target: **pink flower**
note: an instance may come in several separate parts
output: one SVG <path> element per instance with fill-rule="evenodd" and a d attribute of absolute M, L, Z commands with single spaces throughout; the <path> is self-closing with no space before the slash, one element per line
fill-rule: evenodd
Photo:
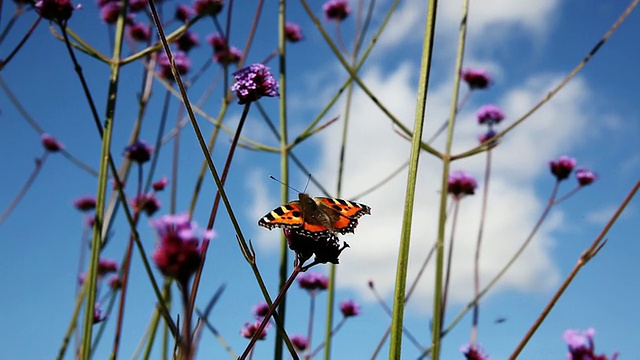
<path fill-rule="evenodd" d="M 132 201 L 132 205 L 135 211 L 142 212 L 146 213 L 149 216 L 153 216 L 153 214 L 159 210 L 161 206 L 161 202 L 152 194 L 142 194 L 137 197 Z"/>
<path fill-rule="evenodd" d="M 472 89 L 484 89 L 488 88 L 492 81 L 491 77 L 486 70 L 482 69 L 474 69 L 470 68 L 462 71 L 461 77 L 468 85 Z"/>
<path fill-rule="evenodd" d="M 341 302 L 339 306 L 342 313 L 344 317 L 351 317 L 359 315 L 360 311 L 360 309 L 358 305 L 355 301 L 351 300 L 346 300 Z"/>
<path fill-rule="evenodd" d="M 128 33 L 131 38 L 137 41 L 142 41 L 140 42 L 148 41 L 150 38 L 150 32 L 148 26 L 144 24 L 140 23 L 134 23 L 128 27 Z"/>
<path fill-rule="evenodd" d="M 269 68 L 261 64 L 253 64 L 238 71 L 233 74 L 235 79 L 234 83 L 230 89 L 236 93 L 240 104 L 256 101 L 264 96 L 271 97 L 279 96 L 278 87 L 279 85 L 271 73 Z"/>
<path fill-rule="evenodd" d="M 549 162 L 551 173 L 556 176 L 557 180 L 560 181 L 568 178 L 572 171 L 576 165 L 576 159 L 562 155 L 557 160 Z"/>
<path fill-rule="evenodd" d="M 240 332 L 243 337 L 250 339 L 256 334 L 258 330 L 261 323 L 261 321 L 260 320 L 251 324 L 249 323 L 245 323 L 245 325 L 241 330 Z M 269 325 L 267 324 L 263 330 L 261 332 L 257 339 L 259 340 L 263 340 L 266 338 L 267 332 Z"/>
<path fill-rule="evenodd" d="M 224 4 L 224 0 L 197 0 L 194 5 L 194 9 L 197 15 L 206 15 L 215 16 L 221 11 Z"/>
<path fill-rule="evenodd" d="M 350 14 L 351 10 L 346 0 L 328 0 L 323 6 L 323 11 L 327 20 L 342 21 Z"/>
<path fill-rule="evenodd" d="M 307 349 L 308 345 L 308 341 L 306 337 L 302 335 L 296 334 L 297 335 L 292 335 L 290 338 L 291 342 L 298 352 L 299 351 L 303 351 Z"/>
<path fill-rule="evenodd" d="M 98 268 L 98 276 L 103 276 L 109 273 L 116 272 L 116 270 L 117 272 L 119 267 L 117 262 L 111 259 L 101 258 L 103 259 L 99 259 Z"/>
<path fill-rule="evenodd" d="M 91 211 L 91 210 L 95 209 L 96 205 L 96 202 L 95 197 L 91 196 L 83 196 L 74 201 L 74 206 L 79 210 L 83 212 Z"/>
<path fill-rule="evenodd" d="M 474 346 L 471 344 L 466 344 L 461 347 L 460 350 L 465 356 L 466 360 L 489 360 L 489 356 L 487 355 L 486 354 L 480 346 Z"/>
<path fill-rule="evenodd" d="M 286 40 L 287 40 L 294 43 L 300 41 L 303 37 L 302 31 L 300 26 L 297 24 L 291 22 L 287 22 L 285 25 L 285 36 Z"/>
<path fill-rule="evenodd" d="M 585 167 L 580 167 L 582 168 L 577 169 L 575 175 L 577 179 L 580 186 L 586 186 L 592 184 L 596 179 L 597 181 L 597 174 L 593 173 L 589 169 Z"/>
<path fill-rule="evenodd" d="M 74 6 L 72 4 L 70 0 L 40 0 L 35 3 L 35 8 L 37 13 L 45 19 L 50 20 L 62 22 L 66 22 L 71 16 L 74 10 Z"/>
<path fill-rule="evenodd" d="M 47 151 L 52 152 L 57 152 L 63 149 L 64 147 L 61 143 L 52 136 L 46 133 L 41 134 L 41 140 L 42 144 Z"/>
<path fill-rule="evenodd" d="M 125 156 L 130 160 L 136 162 L 140 164 L 144 163 L 150 160 L 151 154 L 153 150 L 146 142 L 142 140 L 138 140 L 125 148 Z"/>
<path fill-rule="evenodd" d="M 452 194 L 455 199 L 459 199 L 465 195 L 473 195 L 477 186 L 476 180 L 469 173 L 462 171 L 456 171 L 451 173 L 450 173 L 448 181 L 448 193 Z"/>
<path fill-rule="evenodd" d="M 252 309 L 252 313 L 253 313 L 255 317 L 260 319 L 267 315 L 269 308 L 268 304 L 265 302 L 259 302 L 259 303 L 255 305 Z"/>
<path fill-rule="evenodd" d="M 152 186 L 155 191 L 162 191 L 168 185 L 169 181 L 167 177 L 165 176 L 164 175 L 161 179 L 153 183 Z"/>
<path fill-rule="evenodd" d="M 326 290 L 328 287 L 328 279 L 325 275 L 318 273 L 313 272 L 309 272 L 302 275 L 298 278 L 298 283 L 301 288 L 309 291 L 322 290 Z"/>

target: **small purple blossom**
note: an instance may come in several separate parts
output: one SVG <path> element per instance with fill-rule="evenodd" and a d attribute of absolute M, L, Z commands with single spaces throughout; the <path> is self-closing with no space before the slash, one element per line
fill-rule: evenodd
<path fill-rule="evenodd" d="M 582 167 L 577 169 L 575 175 L 580 186 L 586 186 L 592 184 L 596 179 L 597 181 L 597 174 L 593 173 L 589 169 L 585 167 Z"/>
<path fill-rule="evenodd" d="M 328 0 L 323 6 L 323 11 L 327 20 L 331 20 L 340 21 L 344 20 L 350 14 L 351 10 L 346 0 Z"/>
<path fill-rule="evenodd" d="M 340 310 L 344 317 L 352 317 L 356 316 L 360 314 L 360 308 L 358 304 L 354 301 L 352 300 L 343 300 L 339 305 Z"/>
<path fill-rule="evenodd" d="M 107 24 L 115 24 L 120 14 L 122 7 L 120 2 L 109 2 L 104 5 L 100 10 L 100 19 Z"/>
<path fill-rule="evenodd" d="M 490 357 L 488 356 L 480 346 L 475 346 L 471 344 L 466 344 L 462 346 L 461 346 L 460 350 L 463 354 L 467 360 L 489 360 Z"/>
<path fill-rule="evenodd" d="M 143 212 L 147 214 L 147 216 L 152 216 L 159 210 L 161 206 L 161 202 L 152 194 L 141 194 L 132 201 L 132 205 L 135 211 L 139 212 L 137 213 Z"/>
<path fill-rule="evenodd" d="M 225 50 L 229 47 L 228 46 L 227 42 L 223 36 L 219 34 L 211 34 L 207 36 L 207 41 L 213 48 L 214 53 L 220 51 Z"/>
<path fill-rule="evenodd" d="M 481 107 L 476 113 L 479 124 L 486 124 L 490 126 L 500 123 L 505 117 L 505 116 L 501 109 L 496 106 L 492 104 L 486 104 Z"/>
<path fill-rule="evenodd" d="M 64 148 L 63 144 L 59 142 L 59 141 L 49 134 L 45 133 L 44 132 L 41 136 L 41 140 L 42 144 L 47 151 L 52 152 L 57 152 L 63 149 L 65 149 Z"/>
<path fill-rule="evenodd" d="M 169 181 L 167 177 L 165 176 L 162 177 L 162 178 L 152 184 L 152 189 L 153 187 L 154 191 L 162 191 L 168 185 Z"/>
<path fill-rule="evenodd" d="M 132 12 L 138 12 L 145 9 L 148 3 L 147 0 L 129 0 L 129 8 L 131 11 Z"/>
<path fill-rule="evenodd" d="M 278 83 L 272 75 L 268 67 L 267 67 L 262 64 L 253 64 L 234 73 L 235 81 L 231 88 L 231 90 L 235 92 L 239 100 L 239 104 L 243 104 L 255 101 L 264 96 L 272 97 L 279 96 L 278 87 Z"/>
<path fill-rule="evenodd" d="M 98 276 L 102 277 L 103 276 L 110 273 L 118 271 L 119 266 L 117 262 L 116 261 L 111 259 L 101 258 L 100 260 L 99 258 L 98 269 Z"/>
<path fill-rule="evenodd" d="M 198 37 L 196 33 L 191 31 L 187 31 L 179 37 L 178 37 L 176 41 L 176 45 L 178 49 L 185 52 L 185 53 L 189 51 L 193 48 L 199 45 Z"/>
<path fill-rule="evenodd" d="M 468 173 L 464 171 L 456 171 L 449 174 L 448 185 L 448 193 L 452 194 L 455 199 L 460 199 L 464 195 L 473 195 L 477 186 L 475 178 Z"/>
<path fill-rule="evenodd" d="M 298 334 L 295 334 L 290 337 L 291 342 L 296 349 L 297 351 L 301 352 L 307 349 L 309 343 L 306 337 L 302 335 Z"/>
<path fill-rule="evenodd" d="M 285 37 L 287 41 L 294 43 L 300 41 L 303 37 L 302 31 L 300 26 L 298 24 L 291 22 L 287 22 L 285 25 Z"/>
<path fill-rule="evenodd" d="M 576 165 L 576 159 L 563 155 L 556 160 L 549 162 L 551 173 L 556 176 L 557 180 L 559 181 L 567 179 Z"/>
<path fill-rule="evenodd" d="M 215 16 L 221 11 L 224 4 L 224 0 L 197 0 L 194 4 L 194 10 L 196 14 L 201 15 L 206 15 Z"/>
<path fill-rule="evenodd" d="M 171 68 L 171 62 L 164 51 L 158 58 L 159 74 L 162 78 L 169 80 L 174 80 L 173 74 Z M 183 75 L 187 73 L 191 66 L 191 62 L 185 53 L 180 51 L 177 51 L 173 53 L 175 64 L 179 74 Z"/>
<path fill-rule="evenodd" d="M 253 323 L 245 323 L 245 325 L 241 330 L 240 332 L 243 337 L 250 339 L 256 334 L 259 328 L 261 322 L 260 320 Z M 259 340 L 264 340 L 266 337 L 269 325 L 268 323 L 257 338 Z"/>
<path fill-rule="evenodd" d="M 107 317 L 106 313 L 105 315 L 100 308 L 100 303 L 95 303 L 93 317 L 93 324 L 95 324 L 104 321 Z"/>
<path fill-rule="evenodd" d="M 224 65 L 235 64 L 239 62 L 242 56 L 242 51 L 235 47 L 231 47 L 224 50 L 218 51 L 214 53 L 213 58 L 215 62 Z"/>
<path fill-rule="evenodd" d="M 194 15 L 195 11 L 190 6 L 183 4 L 177 4 L 175 12 L 174 17 L 178 20 L 182 22 L 186 22 L 190 17 Z"/>
<path fill-rule="evenodd" d="M 309 291 L 322 290 L 326 290 L 328 287 L 328 279 L 325 275 L 318 273 L 313 272 L 309 272 L 302 275 L 298 278 L 298 283 L 301 288 Z"/>
<path fill-rule="evenodd" d="M 593 328 L 589 328 L 581 333 L 577 330 L 570 329 L 565 331 L 563 335 L 563 339 L 568 344 L 569 352 L 567 355 L 568 360 L 609 360 L 609 358 L 605 355 L 595 355 L 595 348 L 593 338 L 595 334 L 595 330 Z M 616 360 L 618 354 L 614 353 L 610 360 Z"/>
<path fill-rule="evenodd" d="M 96 205 L 96 200 L 94 196 L 88 195 L 89 196 L 84 196 L 79 198 L 74 201 L 74 206 L 79 210 L 83 212 L 91 211 L 91 210 L 95 209 Z"/>
<path fill-rule="evenodd" d="M 37 13 L 45 19 L 54 21 L 65 22 L 71 17 L 74 10 L 74 6 L 72 4 L 70 0 L 40 0 L 35 3 L 35 8 Z"/>
<path fill-rule="evenodd" d="M 142 164 L 150 160 L 153 149 L 143 140 L 139 140 L 125 148 L 125 156 L 130 160 Z"/>
<path fill-rule="evenodd" d="M 142 23 L 134 23 L 128 27 L 128 33 L 131 38 L 137 41 L 139 41 L 144 42 L 149 40 L 150 38 L 150 34 L 149 27 L 146 25 Z"/>
<path fill-rule="evenodd" d="M 468 68 L 461 72 L 462 79 L 466 82 L 471 89 L 484 89 L 488 88 L 492 81 L 491 77 L 487 71 L 483 69 L 478 69 Z"/>
<path fill-rule="evenodd" d="M 262 301 L 257 304 L 252 308 L 252 312 L 255 317 L 259 319 L 261 319 L 265 316 L 267 315 L 269 308 L 268 304 L 266 302 Z"/>
<path fill-rule="evenodd" d="M 488 142 L 489 149 L 494 147 L 498 144 L 498 140 L 494 138 L 497 133 L 494 130 L 490 129 L 488 131 L 484 133 L 479 136 L 478 137 L 479 142 L 482 143 Z"/>
<path fill-rule="evenodd" d="M 117 290 L 121 288 L 122 284 L 122 282 L 119 276 L 117 275 L 113 275 L 113 276 L 109 278 L 108 283 L 109 287 L 113 290 Z"/>

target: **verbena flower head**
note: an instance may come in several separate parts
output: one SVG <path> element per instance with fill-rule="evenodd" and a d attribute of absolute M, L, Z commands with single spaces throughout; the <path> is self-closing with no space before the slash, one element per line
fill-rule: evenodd
<path fill-rule="evenodd" d="M 100 260 L 99 258 L 98 269 L 98 274 L 99 276 L 103 276 L 110 273 L 118 271 L 118 263 L 114 260 L 105 258 L 101 258 Z"/>
<path fill-rule="evenodd" d="M 49 134 L 45 133 L 44 132 L 41 136 L 41 141 L 43 146 L 47 151 L 52 152 L 57 152 L 63 149 L 65 149 L 64 148 L 63 144 L 59 142 L 59 141 Z"/>
<path fill-rule="evenodd" d="M 183 4 L 177 4 L 175 12 L 174 17 L 178 20 L 182 22 L 186 22 L 195 13 L 194 9 L 187 5 Z"/>
<path fill-rule="evenodd" d="M 129 8 L 131 12 L 138 12 L 145 9 L 149 1 L 145 0 L 129 0 Z"/>
<path fill-rule="evenodd" d="M 107 24 L 114 24 L 116 23 L 122 8 L 121 3 L 112 1 L 105 4 L 100 10 L 100 19 Z"/>
<path fill-rule="evenodd" d="M 480 107 L 476 114 L 479 124 L 485 124 L 490 126 L 500 123 L 505 117 L 505 116 L 501 109 L 496 106 L 492 104 L 487 104 Z"/>
<path fill-rule="evenodd" d="M 491 77 L 487 71 L 483 69 L 473 68 L 469 68 L 461 71 L 462 78 L 468 85 L 472 89 L 484 89 L 488 88 L 492 81 Z"/>
<path fill-rule="evenodd" d="M 156 230 L 160 238 L 160 240 L 152 256 L 153 261 L 163 274 L 168 277 L 174 278 L 182 283 L 186 283 L 192 274 L 197 270 L 200 265 L 202 260 L 202 256 L 199 238 L 196 234 L 198 232 L 197 225 L 189 220 L 188 214 L 181 214 L 179 215 L 166 215 L 156 220 L 152 220 L 151 224 Z M 205 239 L 210 239 L 214 236 L 212 231 L 199 231 L 200 235 Z"/>
<path fill-rule="evenodd" d="M 44 18 L 48 20 L 57 21 L 63 23 L 67 21 L 72 15 L 74 8 L 70 0 L 40 0 L 35 3 L 35 8 L 37 13 Z"/>
<path fill-rule="evenodd" d="M 142 23 L 134 23 L 128 27 L 128 33 L 131 38 L 137 41 L 145 42 L 149 40 L 150 38 L 150 31 L 148 26 Z"/>
<path fill-rule="evenodd" d="M 215 52 L 213 56 L 213 60 L 217 63 L 224 65 L 235 64 L 239 62 L 242 57 L 242 51 L 234 47 L 229 48 Z"/>
<path fill-rule="evenodd" d="M 267 315 L 269 308 L 268 304 L 266 302 L 262 301 L 257 304 L 252 308 L 252 312 L 256 318 L 261 319 L 265 316 Z"/>
<path fill-rule="evenodd" d="M 106 313 L 105 315 L 100 308 L 100 303 L 95 303 L 94 310 L 93 320 L 93 324 L 95 324 L 104 321 L 107 317 Z"/>
<path fill-rule="evenodd" d="M 224 0 L 197 0 L 194 5 L 194 11 L 199 15 L 206 15 L 215 16 L 221 11 L 224 4 Z"/>
<path fill-rule="evenodd" d="M 239 100 L 239 104 L 243 104 L 255 101 L 265 96 L 272 97 L 279 96 L 278 88 L 279 84 L 272 75 L 268 67 L 262 64 L 254 64 L 237 71 L 234 74 L 235 81 L 231 88 L 232 91 L 235 91 Z"/>
<path fill-rule="evenodd" d="M 83 212 L 91 211 L 91 210 L 95 209 L 96 205 L 96 200 L 94 196 L 89 195 L 87 196 L 83 196 L 79 198 L 74 201 L 74 206 L 79 210 Z"/>
<path fill-rule="evenodd" d="M 297 351 L 301 352 L 307 349 L 309 343 L 307 339 L 304 335 L 296 334 L 290 337 L 291 342 Z"/>
<path fill-rule="evenodd" d="M 323 6 L 323 11 L 327 20 L 331 20 L 340 21 L 344 20 L 350 14 L 351 10 L 346 0 L 328 0 Z"/>
<path fill-rule="evenodd" d="M 360 309 L 358 305 L 355 301 L 351 300 L 345 300 L 341 302 L 339 306 L 340 310 L 344 317 L 351 317 L 356 316 L 360 314 Z"/>
<path fill-rule="evenodd" d="M 164 176 L 159 180 L 157 181 L 152 184 L 152 188 L 156 191 L 162 191 L 168 185 L 169 181 L 167 177 L 165 176 Z"/>
<path fill-rule="evenodd" d="M 292 22 L 287 22 L 285 25 L 285 36 L 286 40 L 294 43 L 300 41 L 303 37 L 302 31 L 300 26 L 299 25 Z"/>
<path fill-rule="evenodd" d="M 189 51 L 193 48 L 199 45 L 198 37 L 196 33 L 191 31 L 187 31 L 179 37 L 176 41 L 176 45 L 178 49 L 185 52 L 185 53 Z"/>
<path fill-rule="evenodd" d="M 322 290 L 326 290 L 328 287 L 328 279 L 325 275 L 318 273 L 314 272 L 310 272 L 302 275 L 298 278 L 298 283 L 301 288 L 309 291 Z"/>
<path fill-rule="evenodd" d="M 152 194 L 141 194 L 132 201 L 132 205 L 135 211 L 139 212 L 145 212 L 150 218 L 154 214 L 159 210 L 161 206 L 161 202 Z"/>
<path fill-rule="evenodd" d="M 339 240 L 336 235 L 331 233 L 320 237 L 310 237 L 303 233 L 290 229 L 282 229 L 290 249 L 295 252 L 297 257 L 301 264 L 305 263 L 311 256 L 315 255 L 314 263 L 326 263 L 339 264 L 339 256 L 344 249 L 349 246 L 345 242 L 341 247 Z"/>
<path fill-rule="evenodd" d="M 490 358 L 479 345 L 474 346 L 471 344 L 466 344 L 462 346 L 461 346 L 460 350 L 463 354 L 467 360 L 489 360 Z"/>
<path fill-rule="evenodd" d="M 452 194 L 454 198 L 459 199 L 465 195 L 473 195 L 477 186 L 475 178 L 468 173 L 464 171 L 456 171 L 451 173 L 450 173 L 448 181 L 448 193 Z"/>
<path fill-rule="evenodd" d="M 577 169 L 575 175 L 580 186 L 586 186 L 592 184 L 596 179 L 597 181 L 597 174 L 592 172 L 587 168 L 586 167 L 582 167 Z"/>
<path fill-rule="evenodd" d="M 109 277 L 108 283 L 109 287 L 113 290 L 117 290 L 121 288 L 122 284 L 122 282 L 119 276 L 117 275 L 113 275 L 110 279 Z"/>
<path fill-rule="evenodd" d="M 484 133 L 479 136 L 478 137 L 479 142 L 482 143 L 488 142 L 489 149 L 490 148 L 492 148 L 498 145 L 499 141 L 496 139 L 494 139 L 495 135 L 497 134 L 494 130 L 490 129 L 488 131 Z"/>
<path fill-rule="evenodd" d="M 150 160 L 152 151 L 152 149 L 146 142 L 142 140 L 138 140 L 125 148 L 125 156 L 130 160 L 136 162 L 140 164 L 144 163 Z"/>
<path fill-rule="evenodd" d="M 177 51 L 173 53 L 175 64 L 179 74 L 183 75 L 189 72 L 191 66 L 191 62 L 185 52 Z M 174 79 L 173 74 L 171 68 L 171 64 L 167 55 L 163 52 L 158 58 L 159 74 L 162 78 L 173 81 Z"/>
<path fill-rule="evenodd" d="M 557 159 L 549 162 L 551 173 L 556 176 L 557 180 L 560 181 L 567 179 L 576 165 L 576 159 L 563 155 Z"/>
<path fill-rule="evenodd" d="M 610 359 L 605 355 L 595 355 L 595 348 L 593 338 L 595 334 L 595 330 L 593 328 L 589 328 L 581 333 L 577 330 L 570 329 L 565 331 L 563 335 L 563 339 L 568 344 L 569 352 L 567 355 L 568 360 L 613 360 L 617 359 L 617 352 Z"/>
<path fill-rule="evenodd" d="M 223 36 L 219 34 L 211 34 L 207 36 L 207 41 L 213 48 L 214 53 L 220 51 L 225 50 L 229 47 L 228 46 L 227 42 Z"/>
<path fill-rule="evenodd" d="M 257 332 L 259 328 L 261 321 L 259 320 L 255 322 L 250 324 L 251 323 L 245 323 L 245 325 L 241 330 L 240 332 L 242 336 L 248 339 L 251 339 Z M 268 323 L 257 338 L 259 340 L 263 340 L 266 338 L 268 327 L 269 329 L 269 325 Z"/>

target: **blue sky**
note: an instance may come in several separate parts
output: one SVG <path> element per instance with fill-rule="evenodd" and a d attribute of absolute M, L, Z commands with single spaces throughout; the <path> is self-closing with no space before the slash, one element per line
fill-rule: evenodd
<path fill-rule="evenodd" d="M 599 173 L 598 181 L 555 209 L 523 257 L 482 304 L 480 340 L 493 359 L 506 359 L 553 293 L 640 175 L 640 154 L 637 148 L 640 80 L 637 64 L 638 13 L 634 12 L 567 88 L 506 138 L 496 150 L 482 262 L 482 281 L 486 284 L 524 240 L 542 210 L 553 183 L 547 162 L 565 153 Z M 49 156 L 38 179 L 11 216 L 0 227 L 0 283 L 5 290 L 0 293 L 0 357 L 49 358 L 57 352 L 73 309 L 83 218 L 71 205 L 77 197 L 95 193 L 97 180 L 56 154 Z M 525 113 L 568 73 L 596 43 L 627 6 L 627 2 L 607 0 L 513 2 L 496 0 L 472 2 L 465 65 L 486 67 L 496 78 L 491 89 L 476 93 L 460 113 L 456 130 L 454 153 L 475 146 L 480 130 L 473 113 L 484 103 L 495 103 L 508 114 L 502 128 Z M 609 234 L 607 247 L 583 269 L 522 354 L 523 359 L 562 358 L 566 350 L 561 335 L 566 328 L 596 328 L 596 347 L 603 352 L 620 351 L 622 359 L 633 359 L 639 316 L 635 306 L 638 293 L 638 201 L 633 201 Z M 371 206 L 373 214 L 362 219 L 355 235 L 344 236 L 351 246 L 342 256 L 338 271 L 338 301 L 351 297 L 362 303 L 362 315 L 347 322 L 335 340 L 334 357 L 368 358 L 390 321 L 366 287 L 370 279 L 391 304 L 406 174 L 401 175 L 379 190 L 358 200 Z M 35 120 L 80 159 L 96 167 L 101 143 L 63 43 L 54 39 L 43 21 L 18 55 L 0 74 Z M 360 73 L 365 84 L 407 125 L 412 125 L 424 18 L 424 2 L 404 1 Z M 262 298 L 254 279 L 239 251 L 228 218 L 222 212 L 216 223 L 216 237 L 209 252 L 198 304 L 202 306 L 222 283 L 227 287 L 210 319 L 237 353 L 247 344 L 238 331 L 251 317 L 251 307 Z M 279 204 L 279 185 L 267 178 L 280 173 L 278 156 L 239 149 L 228 180 L 228 190 L 243 229 L 257 249 L 259 266 L 273 294 L 277 293 L 278 232 L 258 228 L 257 219 Z M 288 107 L 291 135 L 296 134 L 322 109 L 347 76 L 298 3 L 288 5 L 288 17 L 303 26 L 304 42 L 288 45 Z M 348 198 L 375 184 L 406 160 L 410 144 L 395 134 L 392 124 L 361 91 L 354 92 L 342 196 Z M 42 154 L 39 136 L 22 118 L 3 92 L 0 96 L 0 163 L 5 164 L 0 206 L 7 207 L 33 169 L 33 159 Z M 425 131 L 430 135 L 448 115 L 460 3 L 441 1 Z M 440 166 L 426 153 L 421 159 L 409 275 L 411 280 L 435 237 Z M 472 260 L 479 219 L 480 196 L 464 199 L 456 241 L 449 320 L 470 300 L 472 285 Z M 130 357 L 145 329 L 155 301 L 138 256 L 134 256 L 132 281 L 128 298 L 121 356 Z M 297 153 L 328 190 L 335 191 L 341 121 L 296 148 Z M 115 120 L 113 154 L 118 164 L 137 115 L 136 97 L 140 87 L 140 63 L 124 67 Z M 190 126 L 182 134 L 177 209 L 187 210 L 202 157 Z M 405 326 L 428 344 L 433 272 L 424 277 L 406 312 Z M 73 15 L 69 26 L 107 55 L 112 31 L 99 20 L 96 4 L 89 2 Z M 247 62 L 261 62 L 276 46 L 276 7 L 267 3 Z M 101 115 L 104 107 L 109 68 L 86 56 L 79 57 Z M 296 287 L 290 291 L 287 326 L 292 333 L 306 333 L 308 296 Z M 230 45 L 243 48 L 255 3 L 236 2 Z M 152 143 L 157 128 L 165 90 L 156 83 L 140 137 Z M 444 340 L 443 359 L 461 358 L 458 347 L 469 340 L 470 321 L 468 317 Z M 119 215 L 105 257 L 121 259 L 128 236 L 127 225 Z M 243 135 L 270 145 L 277 145 L 253 107 Z M 210 20 L 194 25 L 202 44 L 190 54 L 196 70 L 211 53 L 204 36 L 215 31 Z M 30 13 L 21 18 L 0 49 L 0 57 L 5 57 L 36 17 Z M 214 191 L 213 180 L 207 177 L 194 219 L 205 225 Z M 210 334 L 205 333 L 199 353 L 201 358 L 221 358 L 226 353 Z M 453 170 L 465 169 L 480 179 L 484 168 L 484 155 L 454 163 Z M 215 65 L 189 91 L 194 102 L 220 74 Z M 170 174 L 170 146 L 161 149 L 157 176 Z M 202 107 L 215 116 L 220 105 L 220 84 Z M 214 160 L 222 165 L 230 138 L 226 133 L 214 152 Z M 391 2 L 380 0 L 371 25 L 376 30 Z M 152 251 L 154 239 L 145 219 L 139 227 L 148 252 Z M 271 358 L 272 334 L 257 347 L 258 358 Z M 343 38 L 350 45 L 355 16 L 343 23 Z M 225 122 L 236 125 L 242 108 L 234 103 Z M 277 118 L 277 99 L 261 101 L 273 119 Z M 307 175 L 294 171 L 290 185 L 302 189 Z M 15 5 L 4 1 L 1 23 L 4 27 Z M 403 358 L 415 358 L 419 352 L 405 339 Z M 343 101 L 328 112 L 325 120 L 344 115 Z M 174 99 L 169 108 L 169 124 L 173 124 L 180 111 Z M 105 340 L 95 358 L 106 358 L 111 348 Z M 162 215 L 168 211 L 169 193 L 160 194 Z M 323 332 L 323 318 L 318 312 L 315 334 Z M 321 17 L 321 2 L 311 2 L 317 16 Z M 176 2 L 167 2 L 164 13 L 172 14 Z M 200 117 L 205 135 L 213 127 Z M 324 310 L 325 295 L 319 296 L 318 310 Z M 114 321 L 107 326 L 107 334 L 113 334 Z M 497 325 L 493 320 L 503 317 L 508 321 Z M 318 195 L 320 190 L 310 187 L 309 194 Z M 314 269 L 326 273 L 326 265 Z M 574 185 L 564 184 L 561 193 Z"/>

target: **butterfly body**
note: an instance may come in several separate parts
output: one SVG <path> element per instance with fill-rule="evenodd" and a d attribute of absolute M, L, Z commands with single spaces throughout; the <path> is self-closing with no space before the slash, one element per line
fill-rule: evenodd
<path fill-rule="evenodd" d="M 307 235 L 318 237 L 332 233 L 338 232 L 343 234 L 353 232 L 358 223 L 358 218 L 365 214 L 370 214 L 370 207 L 366 205 L 341 199 L 324 197 L 311 197 L 307 194 L 300 192 L 298 200 L 292 201 L 273 210 L 264 216 L 259 220 L 258 225 L 268 228 L 278 227 L 294 229 Z"/>

